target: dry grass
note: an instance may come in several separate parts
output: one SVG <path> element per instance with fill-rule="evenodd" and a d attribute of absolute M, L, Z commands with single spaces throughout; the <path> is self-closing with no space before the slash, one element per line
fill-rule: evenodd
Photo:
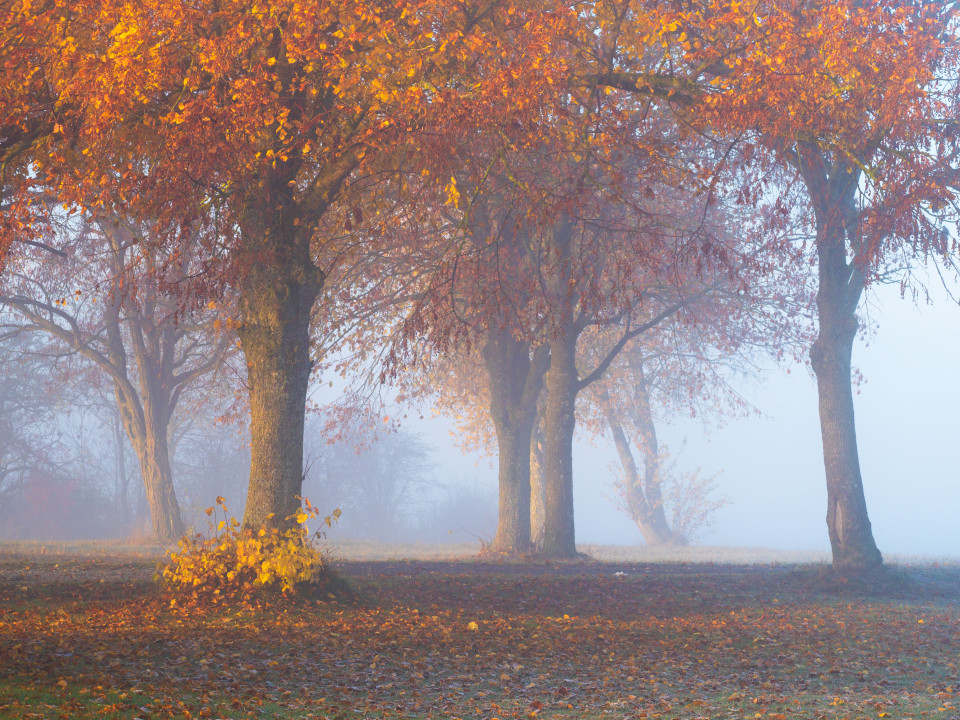
<path fill-rule="evenodd" d="M 831 560 L 830 552 L 821 550 L 784 550 L 778 549 L 710 546 L 660 547 L 641 545 L 612 545 L 584 544 L 577 547 L 580 552 L 597 561 L 607 563 L 683 563 L 745 565 L 789 564 L 828 565 Z M 338 561 L 475 561 L 483 548 L 479 542 L 457 543 L 427 543 L 405 542 L 389 543 L 329 537 L 324 547 L 329 556 Z M 144 538 L 130 540 L 76 541 L 0 541 L 0 554 L 16 554 L 102 558 L 160 558 L 174 545 L 164 546 Z M 884 554 L 887 565 L 908 566 L 939 565 L 960 565 L 960 557 Z"/>

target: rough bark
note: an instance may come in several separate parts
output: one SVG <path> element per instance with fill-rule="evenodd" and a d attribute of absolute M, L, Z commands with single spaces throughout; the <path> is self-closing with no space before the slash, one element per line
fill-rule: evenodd
<path fill-rule="evenodd" d="M 575 404 L 579 380 L 575 359 L 577 335 L 571 331 L 552 340 L 550 344 L 551 364 L 546 380 L 547 402 L 545 413 L 545 461 L 544 465 L 545 491 L 544 536 L 541 552 L 545 557 L 566 558 L 576 557 L 574 519 L 572 449 L 575 424 Z"/>
<path fill-rule="evenodd" d="M 241 231 L 241 275 L 239 285 L 240 324 L 238 334 L 247 365 L 250 408 L 251 460 L 249 484 L 243 524 L 244 528 L 288 527 L 301 502 L 303 475 L 303 441 L 307 390 L 312 366 L 310 356 L 310 317 L 325 278 L 312 262 L 310 246 L 312 230 L 299 221 L 299 212 L 289 189 L 297 168 L 291 165 L 266 176 L 259 189 L 248 198 L 246 218 Z"/>
<path fill-rule="evenodd" d="M 166 398 L 157 384 L 147 380 L 141 385 L 147 392 L 135 393 L 124 383 L 114 382 L 114 389 L 121 420 L 125 432 L 137 457 L 146 498 L 150 511 L 152 534 L 160 541 L 175 540 L 184 534 L 185 528 L 174 488 L 167 439 L 167 434 L 170 420 Z"/>
<path fill-rule="evenodd" d="M 530 460 L 531 434 L 536 415 L 537 399 L 541 388 L 548 355 L 546 347 L 536 348 L 531 359 L 529 343 L 515 339 L 507 332 L 496 332 L 485 345 L 482 353 L 488 374 L 491 396 L 490 411 L 497 435 L 499 463 L 499 505 L 498 528 L 490 550 L 502 554 L 521 554 L 531 550 Z"/>
<path fill-rule="evenodd" d="M 816 215 L 819 287 L 817 295 L 818 335 L 810 354 L 818 388 L 820 421 L 828 498 L 827 523 L 835 567 L 842 569 L 868 569 L 882 564 L 882 557 L 873 537 L 865 499 L 857 446 L 852 387 L 852 350 L 858 327 L 856 308 L 863 291 L 865 278 L 856 256 L 860 245 L 857 226 L 856 195 L 859 172 L 848 160 L 828 169 L 818 151 L 807 150 L 803 171 Z M 848 261 L 848 242 L 853 252 L 853 260 Z"/>
<path fill-rule="evenodd" d="M 162 435 L 156 435 L 157 443 L 149 440 L 140 444 L 136 450 L 140 464 L 147 500 L 151 510 L 152 530 L 155 537 L 166 540 L 176 539 L 183 535 L 185 528 L 181 518 L 181 511 L 175 493 L 164 431 Z"/>
<path fill-rule="evenodd" d="M 242 323 L 238 332 L 247 364 L 250 406 L 251 462 L 249 485 L 243 525 L 248 528 L 283 527 L 299 507 L 303 476 L 303 441 L 306 399 L 311 363 L 309 352 L 311 309 L 321 287 L 319 280 L 305 272 L 296 272 L 296 265 L 279 254 L 263 257 L 261 262 L 248 269 L 241 284 L 240 305 Z"/>

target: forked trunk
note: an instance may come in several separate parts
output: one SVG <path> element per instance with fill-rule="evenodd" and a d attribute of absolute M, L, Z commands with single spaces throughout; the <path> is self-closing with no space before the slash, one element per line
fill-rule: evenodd
<path fill-rule="evenodd" d="M 551 365 L 547 377 L 547 401 L 545 415 L 545 461 L 544 465 L 545 495 L 544 537 L 541 552 L 545 557 L 566 558 L 576 557 L 574 518 L 572 449 L 575 426 L 575 404 L 579 380 L 575 363 L 576 335 L 569 332 L 572 337 L 565 335 L 555 339 L 550 343 Z"/>
<path fill-rule="evenodd" d="M 160 541 L 178 540 L 185 531 L 173 483 L 167 436 L 169 425 L 168 399 L 162 388 L 150 378 L 143 378 L 143 401 L 124 383 L 115 382 L 114 387 L 122 426 L 138 459 L 146 499 L 149 506 L 153 536 Z"/>
<path fill-rule="evenodd" d="M 529 552 L 531 547 L 530 510 L 530 455 L 531 433 L 536 413 L 536 404 L 546 364 L 547 351 L 545 347 L 536 349 L 531 360 L 529 343 L 516 340 L 507 332 L 498 332 L 493 335 L 483 348 L 483 357 L 488 374 L 491 396 L 490 413 L 495 427 L 498 444 L 499 466 L 499 505 L 498 528 L 490 550 L 502 554 L 520 554 Z"/>
<path fill-rule="evenodd" d="M 285 527 L 300 506 L 303 475 L 303 443 L 306 397 L 311 368 L 310 351 L 310 324 L 311 310 L 321 285 L 314 279 L 297 276 L 280 257 L 267 257 L 256 267 L 249 269 L 241 284 L 240 303 L 242 323 L 238 332 L 247 364 L 250 405 L 251 461 L 249 485 L 243 524 L 245 528 Z"/>
<path fill-rule="evenodd" d="M 819 334 L 811 351 L 811 361 L 818 383 L 819 409 L 828 498 L 827 523 L 835 567 L 843 569 L 868 569 L 882 564 L 882 557 L 873 537 L 864 494 L 856 438 L 852 385 L 852 349 L 858 326 L 855 313 L 865 283 L 863 269 L 847 257 L 847 239 L 855 247 L 859 247 L 856 207 L 857 170 L 847 162 L 826 172 L 820 156 L 810 153 L 804 174 L 816 215 L 819 287 L 817 297 Z"/>
<path fill-rule="evenodd" d="M 670 543 L 673 539 L 664 510 L 659 478 L 659 459 L 657 455 L 655 435 L 650 443 L 641 441 L 640 451 L 643 456 L 644 466 L 644 473 L 641 479 L 631 446 L 618 416 L 611 410 L 606 413 L 608 422 L 623 472 L 623 498 L 627 506 L 627 511 L 639 529 L 646 543 L 650 545 L 661 545 Z"/>

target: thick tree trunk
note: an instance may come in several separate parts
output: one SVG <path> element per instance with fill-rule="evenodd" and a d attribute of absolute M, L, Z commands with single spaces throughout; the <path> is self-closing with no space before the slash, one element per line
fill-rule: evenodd
<path fill-rule="evenodd" d="M 251 461 L 249 485 L 243 524 L 245 528 L 285 527 L 300 506 L 303 476 L 303 443 L 306 397 L 311 369 L 310 351 L 310 320 L 312 307 L 320 289 L 318 277 L 306 272 L 296 272 L 297 264 L 280 253 L 273 256 L 266 255 L 255 266 L 248 268 L 241 284 L 240 299 L 241 325 L 238 332 L 247 364 L 250 405 Z M 301 258 L 300 268 L 309 263 Z"/>
<path fill-rule="evenodd" d="M 544 537 L 541 552 L 546 557 L 567 558 L 576 557 L 574 518 L 572 449 L 575 426 L 575 405 L 579 379 L 575 362 L 576 344 L 576 333 L 570 332 L 554 339 L 550 342 L 551 363 L 547 378 L 547 401 L 545 415 L 545 512 Z"/>
<path fill-rule="evenodd" d="M 534 551 L 538 552 L 542 550 L 544 534 L 545 498 L 545 487 L 544 474 L 545 452 L 543 425 L 542 417 L 538 408 L 531 437 L 530 460 L 530 488 L 531 498 L 530 507 L 531 541 Z"/>
<path fill-rule="evenodd" d="M 828 498 L 827 523 L 835 567 L 845 569 L 865 569 L 882 565 L 882 557 L 874 540 L 865 500 L 856 439 L 852 384 L 852 350 L 858 327 L 855 313 L 864 285 L 863 269 L 847 259 L 847 240 L 859 248 L 856 212 L 856 192 L 858 173 L 849 162 L 825 172 L 820 156 L 811 154 L 804 174 L 816 214 L 819 287 L 817 297 L 819 334 L 811 350 L 811 361 L 818 383 L 819 409 Z"/>
<path fill-rule="evenodd" d="M 512 423 L 503 420 L 495 422 L 498 447 L 499 509 L 497 532 L 490 549 L 499 554 L 520 554 L 529 552 L 531 545 L 530 518 L 530 474 L 529 455 L 531 423 L 522 421 Z"/>
<path fill-rule="evenodd" d="M 538 348 L 531 360 L 529 343 L 516 340 L 507 332 L 496 332 L 483 348 L 483 357 L 488 374 L 491 397 L 490 411 L 497 435 L 499 460 L 499 509 L 498 528 L 490 550 L 502 554 L 521 554 L 531 550 L 530 508 L 530 456 L 531 434 L 536 412 L 536 405 L 546 364 L 546 348 Z"/>
<path fill-rule="evenodd" d="M 173 483 L 167 438 L 169 415 L 167 411 L 166 397 L 155 384 L 151 385 L 151 377 L 143 377 L 142 381 L 143 397 L 139 398 L 131 392 L 128 386 L 115 382 L 114 387 L 123 428 L 138 459 L 145 495 L 150 511 L 152 533 L 157 540 L 166 541 L 178 539 L 184 534 L 185 530 Z"/>
<path fill-rule="evenodd" d="M 153 533 L 158 540 L 172 540 L 180 538 L 185 531 L 172 480 L 172 474 L 166 440 L 166 432 L 164 428 L 162 435 L 148 434 L 147 439 L 135 448 L 140 464 L 147 501 L 150 507 Z"/>

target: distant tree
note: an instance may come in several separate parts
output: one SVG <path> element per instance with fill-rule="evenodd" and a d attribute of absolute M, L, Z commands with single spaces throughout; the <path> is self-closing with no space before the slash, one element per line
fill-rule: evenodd
<path fill-rule="evenodd" d="M 61 400 L 51 376 L 48 359 L 44 357 L 36 340 L 27 336 L 7 332 L 0 335 L 0 365 L 3 369 L 0 375 L 0 497 L 7 495 L 23 484 L 30 473 L 38 469 L 56 467 L 56 458 L 59 453 L 59 439 L 54 429 L 61 410 Z"/>
<path fill-rule="evenodd" d="M 194 271 L 184 248 L 177 263 L 153 246 L 148 227 L 115 219 L 90 222 L 80 227 L 70 226 L 20 256 L 0 282 L 0 304 L 6 308 L 6 329 L 46 334 L 52 341 L 47 353 L 73 353 L 97 367 L 109 380 L 125 432 L 137 456 L 151 512 L 153 534 L 162 541 L 179 537 L 184 530 L 170 466 L 169 430 L 180 401 L 221 367 L 232 342 L 228 332 L 213 332 L 219 314 L 208 308 L 185 307 L 170 288 Z"/>
<path fill-rule="evenodd" d="M 317 434 L 308 436 L 311 445 L 304 490 L 315 506 L 333 505 L 342 509 L 341 528 L 343 532 L 383 541 L 396 540 L 410 534 L 415 526 L 415 514 L 422 506 L 426 495 L 437 483 L 430 448 L 419 437 L 404 430 L 341 439 L 331 444 L 327 443 L 318 422 Z"/>
<path fill-rule="evenodd" d="M 119 490 L 113 483 L 113 439 L 92 409 L 97 405 L 99 390 L 69 370 L 70 363 L 50 356 L 48 343 L 30 333 L 4 332 L 0 334 L 0 511 L 0 537 L 45 540 L 112 537 L 123 531 L 126 517 L 118 506 Z"/>
<path fill-rule="evenodd" d="M 493 539 L 498 523 L 498 505 L 496 493 L 477 487 L 467 486 L 459 482 L 446 483 L 445 491 L 438 500 L 425 503 L 416 527 L 416 538 L 432 542 L 474 542 L 478 540 L 483 544 L 489 544 Z"/>

